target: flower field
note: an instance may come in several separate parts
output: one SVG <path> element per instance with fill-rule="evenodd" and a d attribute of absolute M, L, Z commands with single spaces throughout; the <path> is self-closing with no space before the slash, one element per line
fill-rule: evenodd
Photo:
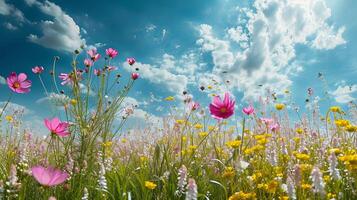
<path fill-rule="evenodd" d="M 357 199 L 357 107 L 353 103 L 348 110 L 334 105 L 322 111 L 316 103 L 305 113 L 301 113 L 291 105 L 266 97 L 255 103 L 241 102 L 245 107 L 240 107 L 229 90 L 212 96 L 208 105 L 195 101 L 187 92 L 183 92 L 183 110 L 174 114 L 167 114 L 159 125 L 135 130 L 128 134 L 123 134 L 123 128 L 136 107 L 128 107 L 123 104 L 133 86 L 140 80 L 140 69 L 136 67 L 136 61 L 133 57 L 126 60 L 133 69 L 127 83 L 117 82 L 122 78 L 118 73 L 121 69 L 111 66 L 113 59 L 119 59 L 117 49 L 109 48 L 104 52 L 97 52 L 94 48 L 85 52 L 81 49 L 74 52 L 71 71 L 66 72 L 58 71 L 55 56 L 53 66 L 48 68 L 37 66 L 32 68 L 32 72 L 39 77 L 31 82 L 23 72 L 14 72 L 8 75 L 6 82 L 10 93 L 9 99 L 1 110 L 0 185 L 0 199 L 122 199 L 126 200 L 161 199 L 181 199 L 185 200 L 206 199 L 218 200 L 223 199 L 234 200 L 263 199 Z M 24 97 L 30 92 L 34 81 L 41 83 L 45 95 L 54 99 L 62 114 L 56 117 L 43 119 L 43 127 L 48 131 L 44 137 L 22 128 L 21 111 L 7 112 L 7 107 L 11 100 L 11 96 L 20 95 Z M 51 76 L 52 83 L 44 83 L 42 76 Z M 60 90 L 60 85 L 70 88 L 66 91 Z M 78 55 L 85 55 L 87 59 L 79 60 Z M 118 113 L 122 114 L 120 121 L 116 121 Z M 97 62 L 104 59 L 104 65 L 100 66 Z M 307 94 L 312 96 L 313 92 L 310 87 Z M 167 97 L 165 101 L 171 101 L 175 97 Z M 298 117 L 292 117 L 290 113 L 296 113 Z M 232 116 L 239 116 L 238 120 Z"/>

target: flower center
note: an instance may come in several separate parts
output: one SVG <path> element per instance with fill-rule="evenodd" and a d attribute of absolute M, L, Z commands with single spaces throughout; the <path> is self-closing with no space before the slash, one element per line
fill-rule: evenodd
<path fill-rule="evenodd" d="M 222 113 L 226 113 L 227 111 L 227 109 L 225 108 L 221 108 L 220 111 Z"/>
<path fill-rule="evenodd" d="M 20 88 L 20 83 L 19 82 L 15 82 L 13 85 L 14 88 L 16 89 Z"/>

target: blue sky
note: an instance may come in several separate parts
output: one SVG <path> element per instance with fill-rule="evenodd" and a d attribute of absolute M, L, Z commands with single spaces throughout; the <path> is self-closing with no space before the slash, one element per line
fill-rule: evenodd
<path fill-rule="evenodd" d="M 168 112 L 168 103 L 161 100 L 168 96 L 175 96 L 177 101 L 172 104 L 181 107 L 182 91 L 186 90 L 204 105 L 208 104 L 212 93 L 220 94 L 227 89 L 237 98 L 239 110 L 250 101 L 254 101 L 268 89 L 279 95 L 278 102 L 286 102 L 288 98 L 283 96 L 285 89 L 291 91 L 293 101 L 304 110 L 308 87 L 313 87 L 315 99 L 319 101 L 323 109 L 335 104 L 344 107 L 351 101 L 355 102 L 357 87 L 355 79 L 357 72 L 357 40 L 354 36 L 357 32 L 356 12 L 357 2 L 353 0 L 340 1 L 336 0 L 251 0 L 247 1 L 215 0 L 176 1 L 172 0 L 143 1 L 135 0 L 109 0 L 101 2 L 89 0 L 84 2 L 59 0 L 44 1 L 40 0 L 0 0 L 0 44 L 1 76 L 6 77 L 11 71 L 28 73 L 33 85 L 31 93 L 24 95 L 15 95 L 13 99 L 14 106 L 21 106 L 27 110 L 27 116 L 40 122 L 45 117 L 52 117 L 58 113 L 38 102 L 44 95 L 38 80 L 31 72 L 31 68 L 36 65 L 42 65 L 49 71 L 54 56 L 60 56 L 58 71 L 65 72 L 70 70 L 71 51 L 83 44 L 88 48 L 96 47 L 100 53 L 104 54 L 106 48 L 112 47 L 118 50 L 119 54 L 114 63 L 125 78 L 130 72 L 124 62 L 127 57 L 135 57 L 140 71 L 141 77 L 130 94 L 130 102 L 140 105 L 136 117 L 141 118 L 146 114 L 156 117 L 165 116 Z M 0 85 L 0 102 L 5 102 L 10 92 L 6 85 Z M 212 85 L 213 89 L 200 92 L 198 87 Z M 319 72 L 323 73 L 327 85 L 316 76 Z M 325 89 L 329 94 L 329 100 L 324 97 Z M 231 83 L 222 88 L 227 79 Z M 49 76 L 44 76 L 45 81 L 49 81 Z M 213 80 L 220 82 L 216 87 Z"/>

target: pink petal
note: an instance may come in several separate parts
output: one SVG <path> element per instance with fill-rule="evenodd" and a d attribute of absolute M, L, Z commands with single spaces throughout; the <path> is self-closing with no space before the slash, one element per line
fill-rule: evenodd
<path fill-rule="evenodd" d="M 21 82 L 25 81 L 27 79 L 27 75 L 23 73 L 20 73 L 18 76 L 18 81 Z"/>

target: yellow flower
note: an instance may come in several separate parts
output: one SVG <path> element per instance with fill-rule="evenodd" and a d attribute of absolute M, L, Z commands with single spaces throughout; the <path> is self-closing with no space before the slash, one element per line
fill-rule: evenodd
<path fill-rule="evenodd" d="M 357 126 L 351 125 L 347 125 L 345 129 L 346 131 L 351 132 L 357 132 Z"/>
<path fill-rule="evenodd" d="M 71 99 L 70 102 L 72 106 L 73 104 L 73 106 L 77 104 L 77 100 L 75 99 Z"/>
<path fill-rule="evenodd" d="M 299 166 L 302 171 L 307 171 L 312 169 L 312 165 L 308 164 L 300 164 Z"/>
<path fill-rule="evenodd" d="M 207 86 L 208 89 L 212 89 L 212 86 L 210 85 Z"/>
<path fill-rule="evenodd" d="M 226 142 L 226 145 L 231 148 L 235 149 L 239 147 L 241 145 L 241 141 L 239 140 L 232 140 L 234 141 L 230 141 Z"/>
<path fill-rule="evenodd" d="M 265 190 L 269 193 L 275 193 L 277 188 L 278 188 L 279 183 L 277 181 L 273 180 L 274 181 L 270 181 L 267 185 L 267 189 Z"/>
<path fill-rule="evenodd" d="M 303 184 L 302 183 L 301 188 L 305 190 L 309 190 L 313 187 L 309 184 Z"/>
<path fill-rule="evenodd" d="M 351 123 L 347 120 L 341 119 L 337 119 L 339 120 L 335 120 L 335 125 L 338 127 L 345 127 Z"/>
<path fill-rule="evenodd" d="M 151 190 L 155 189 L 157 186 L 156 184 L 150 181 L 145 181 L 145 187 Z"/>
<path fill-rule="evenodd" d="M 252 179 L 255 183 L 256 182 L 262 177 L 262 173 L 258 172 L 257 172 L 252 175 Z"/>
<path fill-rule="evenodd" d="M 291 92 L 287 89 L 283 92 L 287 94 Z"/>
<path fill-rule="evenodd" d="M 250 193 L 245 193 L 241 191 L 239 192 L 237 192 L 230 196 L 228 200 L 243 200 L 256 199 L 256 194 L 254 192 Z"/>
<path fill-rule="evenodd" d="M 208 134 L 208 132 L 199 132 L 198 135 L 203 138 L 207 136 Z"/>
<path fill-rule="evenodd" d="M 108 142 L 104 142 L 102 143 L 103 147 L 104 147 L 108 148 L 112 146 L 112 142 L 110 141 L 106 141 Z"/>
<path fill-rule="evenodd" d="M 208 126 L 208 130 L 211 131 L 215 131 L 217 128 L 214 126 Z"/>
<path fill-rule="evenodd" d="M 5 119 L 9 122 L 13 122 L 13 120 L 14 120 L 12 116 L 8 115 L 4 117 L 6 118 Z"/>
<path fill-rule="evenodd" d="M 167 101 L 173 101 L 174 99 L 174 97 L 173 96 L 169 96 L 164 99 Z"/>
<path fill-rule="evenodd" d="M 121 141 L 122 143 L 126 143 L 127 141 L 127 139 L 126 138 L 122 138 Z"/>
<path fill-rule="evenodd" d="M 222 178 L 230 178 L 234 176 L 235 175 L 235 171 L 233 167 L 227 167 L 224 172 L 222 176 L 224 177 Z"/>
<path fill-rule="evenodd" d="M 185 121 L 186 120 L 179 119 L 175 121 L 177 122 L 175 123 L 179 124 L 183 124 Z"/>
<path fill-rule="evenodd" d="M 329 150 L 330 155 L 331 153 L 340 154 L 341 152 L 342 151 L 338 148 L 333 148 Z"/>
<path fill-rule="evenodd" d="M 337 113 L 341 113 L 341 108 L 337 106 L 332 106 L 331 108 L 330 106 L 330 111 L 333 112 Z"/>
<path fill-rule="evenodd" d="M 203 125 L 198 123 L 199 124 L 195 124 L 194 127 L 197 129 L 202 129 L 203 127 Z"/>
<path fill-rule="evenodd" d="M 289 197 L 287 196 L 281 196 L 280 195 L 279 200 L 289 200 Z"/>
<path fill-rule="evenodd" d="M 327 193 L 327 199 L 334 199 L 338 196 L 335 194 L 331 193 Z"/>
<path fill-rule="evenodd" d="M 193 151 L 197 149 L 197 145 L 191 145 L 187 148 L 192 151 Z"/>
<path fill-rule="evenodd" d="M 283 104 L 279 104 L 281 103 L 277 104 L 276 103 L 275 107 L 277 110 L 281 110 L 285 108 L 285 105 Z"/>
<path fill-rule="evenodd" d="M 302 153 L 297 153 L 296 152 L 295 157 L 300 160 L 304 160 L 305 161 L 310 159 L 310 156 L 306 154 Z"/>
<path fill-rule="evenodd" d="M 186 136 L 182 136 L 182 141 L 185 142 L 187 141 L 187 137 Z"/>
<path fill-rule="evenodd" d="M 304 130 L 301 128 L 297 128 L 296 131 L 296 133 L 300 134 L 304 133 Z"/>
<path fill-rule="evenodd" d="M 323 176 L 324 181 L 327 182 L 331 180 L 331 177 L 328 175 L 324 175 L 326 176 Z"/>

